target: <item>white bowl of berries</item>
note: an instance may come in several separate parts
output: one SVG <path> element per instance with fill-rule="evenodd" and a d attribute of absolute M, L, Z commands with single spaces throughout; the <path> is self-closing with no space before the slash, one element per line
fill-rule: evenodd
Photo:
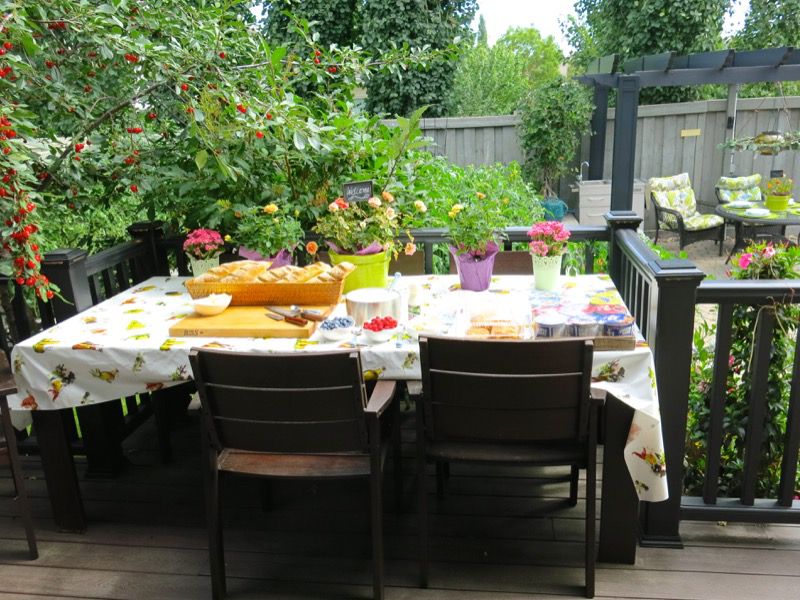
<path fill-rule="evenodd" d="M 397 320 L 390 316 L 377 316 L 363 324 L 363 336 L 368 343 L 383 343 L 389 341 L 396 332 L 398 324 Z"/>
<path fill-rule="evenodd" d="M 349 338 L 352 334 L 355 323 L 354 318 L 347 316 L 339 316 L 326 319 L 319 325 L 319 330 L 323 338 L 327 341 L 332 342 L 343 341 Z"/>

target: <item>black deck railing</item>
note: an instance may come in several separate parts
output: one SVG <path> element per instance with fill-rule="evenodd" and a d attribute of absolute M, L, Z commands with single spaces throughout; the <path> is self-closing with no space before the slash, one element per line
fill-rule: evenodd
<path fill-rule="evenodd" d="M 717 306 L 716 336 L 714 351 L 713 379 L 710 383 L 709 426 L 706 442 L 706 466 L 702 497 L 683 497 L 681 505 L 681 519 L 800 523 L 800 502 L 794 500 L 797 480 L 798 454 L 800 447 L 800 335 L 796 342 L 791 377 L 786 428 L 783 438 L 783 452 L 777 498 L 756 498 L 756 488 L 761 466 L 761 452 L 765 430 L 764 425 L 767 414 L 768 383 L 774 331 L 776 324 L 775 305 L 800 304 L 800 280 L 760 280 L 756 281 L 735 281 L 703 282 L 697 290 L 697 304 Z M 729 363 L 732 344 L 734 308 L 743 305 L 758 308 L 753 341 L 752 360 L 749 371 L 749 388 L 747 426 L 745 433 L 743 463 L 741 475 L 741 496 L 737 498 L 719 498 L 719 484 Z"/>

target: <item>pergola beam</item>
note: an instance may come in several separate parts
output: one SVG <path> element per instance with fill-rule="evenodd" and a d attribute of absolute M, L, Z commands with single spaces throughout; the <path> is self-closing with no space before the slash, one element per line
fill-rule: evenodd
<path fill-rule="evenodd" d="M 765 82 L 794 81 L 800 80 L 800 64 L 784 64 L 779 66 L 728 67 L 722 69 L 710 68 L 690 68 L 665 71 L 638 71 L 634 75 L 640 78 L 641 88 L 713 84 L 722 84 L 726 85 Z M 617 88 L 621 74 L 595 74 L 582 76 L 578 78 L 582 83 L 595 84 Z"/>

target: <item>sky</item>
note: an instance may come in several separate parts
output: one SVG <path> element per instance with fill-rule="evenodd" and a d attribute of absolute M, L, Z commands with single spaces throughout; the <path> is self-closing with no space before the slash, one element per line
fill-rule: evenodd
<path fill-rule="evenodd" d="M 493 44 L 509 27 L 536 27 L 544 37 L 552 35 L 563 51 L 567 52 L 569 47 L 560 29 L 560 21 L 566 21 L 567 15 L 574 14 L 573 5 L 575 0 L 478 0 L 479 11 L 473 24 L 473 29 L 477 29 L 479 15 L 483 14 L 486 23 L 489 43 Z M 724 33 L 728 34 L 739 28 L 749 5 L 749 0 L 738 0 L 732 15 L 726 18 Z"/>

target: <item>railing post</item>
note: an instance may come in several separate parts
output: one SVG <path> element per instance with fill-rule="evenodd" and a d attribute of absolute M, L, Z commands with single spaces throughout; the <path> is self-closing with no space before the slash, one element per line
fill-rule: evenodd
<path fill-rule="evenodd" d="M 643 218 L 633 211 L 611 211 L 605 215 L 609 230 L 608 251 L 608 272 L 618 289 L 622 286 L 621 275 L 622 257 L 621 252 L 617 245 L 616 238 L 616 231 L 626 229 L 636 230 L 642 222 Z"/>
<path fill-rule="evenodd" d="M 682 547 L 679 531 L 684 469 L 683 465 L 688 405 L 696 297 L 697 288 L 706 275 L 688 260 L 656 260 L 653 265 L 654 275 L 658 287 L 655 320 L 655 336 L 653 349 L 666 463 L 669 497 L 666 501 L 655 503 L 643 503 L 640 515 L 642 529 L 641 546 Z"/>
<path fill-rule="evenodd" d="M 149 276 L 156 275 L 169 276 L 169 265 L 166 253 L 159 250 L 157 242 L 164 237 L 164 221 L 145 221 L 131 224 L 127 229 L 132 238 L 142 240 L 148 249 L 149 263 L 147 266 L 149 272 Z"/>
<path fill-rule="evenodd" d="M 618 79 L 612 164 L 611 193 L 611 210 L 631 209 L 634 177 L 634 167 L 636 148 L 636 135 L 638 112 L 639 94 L 641 83 L 638 75 L 620 75 Z"/>
<path fill-rule="evenodd" d="M 603 180 L 605 145 L 606 147 L 606 140 L 609 88 L 599 84 L 595 84 L 593 92 L 594 112 L 593 110 L 591 125 L 592 131 L 590 141 L 589 161 L 587 178 L 590 180 Z"/>
<path fill-rule="evenodd" d="M 60 293 L 66 301 L 55 297 L 48 302 L 49 307 L 42 311 L 43 322 L 47 327 L 87 309 L 93 305 L 86 267 L 87 252 L 80 249 L 58 249 L 44 254 L 41 266 L 41 272 L 52 282 L 60 288 Z"/>

